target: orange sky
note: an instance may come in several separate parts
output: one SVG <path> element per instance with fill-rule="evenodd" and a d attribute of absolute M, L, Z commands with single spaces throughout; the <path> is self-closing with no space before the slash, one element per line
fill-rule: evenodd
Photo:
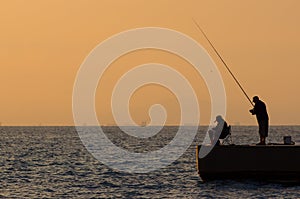
<path fill-rule="evenodd" d="M 95 46 L 112 35 L 130 29 L 151 26 L 169 28 L 185 33 L 203 45 L 213 58 L 221 72 L 225 85 L 227 97 L 227 121 L 232 124 L 256 124 L 256 119 L 247 112 L 251 107 L 220 61 L 211 48 L 192 22 L 192 16 L 200 23 L 213 43 L 250 96 L 258 95 L 267 103 L 271 125 L 288 124 L 300 124 L 299 112 L 300 114 L 300 94 L 298 86 L 300 85 L 300 58 L 299 54 L 300 46 L 300 11 L 300 0 L 254 0 L 248 1 L 233 0 L 185 1 L 163 0 L 144 1 L 140 0 L 119 1 L 111 0 L 64 0 L 3 0 L 0 9 L 0 56 L 1 78 L 0 122 L 4 125 L 72 125 L 72 91 L 77 71 L 84 59 Z M 195 74 L 191 66 L 183 60 L 169 53 L 153 50 L 144 50 L 131 53 L 115 61 L 100 84 L 96 96 L 97 113 L 100 120 L 107 124 L 114 123 L 109 108 L 109 95 L 114 83 L 125 71 L 137 65 L 154 61 L 172 66 L 189 78 L 197 94 L 201 110 L 201 124 L 207 124 L 210 112 L 209 96 L 203 80 Z M 131 99 L 130 106 L 132 115 L 137 123 L 147 120 L 147 108 L 154 103 L 163 103 L 168 111 L 168 124 L 174 124 L 178 122 L 179 111 L 177 102 L 172 94 L 167 90 L 157 86 L 149 85 L 139 90 Z"/>

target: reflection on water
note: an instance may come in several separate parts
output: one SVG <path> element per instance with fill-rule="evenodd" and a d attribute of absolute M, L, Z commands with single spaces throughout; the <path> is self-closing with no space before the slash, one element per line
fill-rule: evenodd
<path fill-rule="evenodd" d="M 132 174 L 116 172 L 100 163 L 89 154 L 82 144 L 74 128 L 70 127 L 0 127 L 0 197 L 16 197 L 21 198 L 44 197 L 99 198 L 103 197 L 146 198 L 172 198 L 176 197 L 187 198 L 248 198 L 267 197 L 300 198 L 300 187 L 248 181 L 239 182 L 229 181 L 217 181 L 203 184 L 198 176 L 195 165 L 195 146 L 203 140 L 206 127 L 201 127 L 194 142 L 184 155 L 171 165 L 158 171 L 145 174 Z M 166 127 L 157 135 L 145 140 L 129 137 L 116 127 L 105 127 L 106 136 L 120 147 L 135 152 L 143 152 L 155 150 L 169 143 L 176 133 L 177 127 Z M 257 127 L 245 127 L 239 126 L 232 128 L 233 141 L 237 144 L 246 144 L 258 142 Z M 300 142 L 300 127 L 294 126 L 271 127 L 269 142 L 282 142 L 283 135 L 292 135 L 293 140 Z"/>

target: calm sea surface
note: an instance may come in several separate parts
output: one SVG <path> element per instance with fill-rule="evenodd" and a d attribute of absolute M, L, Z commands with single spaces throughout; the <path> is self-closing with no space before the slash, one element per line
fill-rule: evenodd
<path fill-rule="evenodd" d="M 154 172 L 143 174 L 131 174 L 114 171 L 97 160 L 85 149 L 74 127 L 0 127 L 0 198 L 128 198 L 300 198 L 300 186 L 290 185 L 273 184 L 262 182 L 245 181 L 241 182 L 229 181 L 216 181 L 203 184 L 197 173 L 195 165 L 195 146 L 200 143 L 207 128 L 201 127 L 192 145 L 177 161 L 165 168 Z M 118 146 L 130 151 L 141 152 L 156 150 L 170 142 L 177 131 L 177 127 L 166 127 L 158 134 L 148 139 L 139 139 L 131 137 L 124 133 L 117 127 L 105 127 L 106 136 Z M 233 126 L 232 131 L 233 140 L 235 144 L 248 144 L 258 142 L 257 127 Z M 282 142 L 282 135 L 292 135 L 294 141 L 300 142 L 300 126 L 273 126 L 270 130 L 269 142 Z M 186 131 L 190 131 L 187 126 Z"/>

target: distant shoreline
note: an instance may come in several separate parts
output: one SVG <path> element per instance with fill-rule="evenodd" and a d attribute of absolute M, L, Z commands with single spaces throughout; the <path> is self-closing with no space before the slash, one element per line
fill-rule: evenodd
<path fill-rule="evenodd" d="M 100 126 L 86 125 L 79 126 L 69 125 L 2 125 L 0 128 L 3 127 L 98 127 Z M 283 124 L 279 125 L 270 125 L 270 127 L 285 127 L 283 126 L 291 127 L 295 126 L 296 127 L 300 126 L 300 124 Z M 237 127 L 257 127 L 257 125 L 234 125 L 234 124 L 230 126 Z M 114 125 L 104 125 L 100 127 L 118 127 L 120 126 Z M 179 125 L 166 125 L 163 127 L 179 127 Z M 181 127 L 194 127 L 194 125 L 184 125 Z M 132 126 L 122 125 L 119 127 L 134 127 L 136 126 Z M 210 125 L 199 125 L 199 127 L 207 127 Z M 160 126 L 149 126 L 150 127 L 162 127 Z M 147 127 L 147 126 L 143 126 L 143 127 Z"/>

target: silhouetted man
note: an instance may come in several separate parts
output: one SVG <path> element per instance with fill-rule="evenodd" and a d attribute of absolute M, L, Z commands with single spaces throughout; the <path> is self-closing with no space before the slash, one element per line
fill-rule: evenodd
<path fill-rule="evenodd" d="M 224 139 L 227 135 L 228 124 L 227 123 L 222 117 L 223 116 L 218 115 L 216 118 L 217 125 L 209 131 L 209 136 L 212 144 L 213 143 L 214 143 L 216 139 L 216 145 L 220 145 L 219 137 L 220 139 Z M 217 136 L 218 133 L 220 133 L 220 136 Z"/>
<path fill-rule="evenodd" d="M 251 115 L 256 115 L 257 120 L 259 127 L 260 143 L 257 144 L 260 145 L 265 145 L 266 143 L 266 137 L 268 137 L 269 118 L 268 115 L 265 103 L 260 100 L 258 96 L 254 96 L 253 99 L 253 101 L 255 104 L 254 108 L 251 110 L 249 111 L 253 114 Z"/>

